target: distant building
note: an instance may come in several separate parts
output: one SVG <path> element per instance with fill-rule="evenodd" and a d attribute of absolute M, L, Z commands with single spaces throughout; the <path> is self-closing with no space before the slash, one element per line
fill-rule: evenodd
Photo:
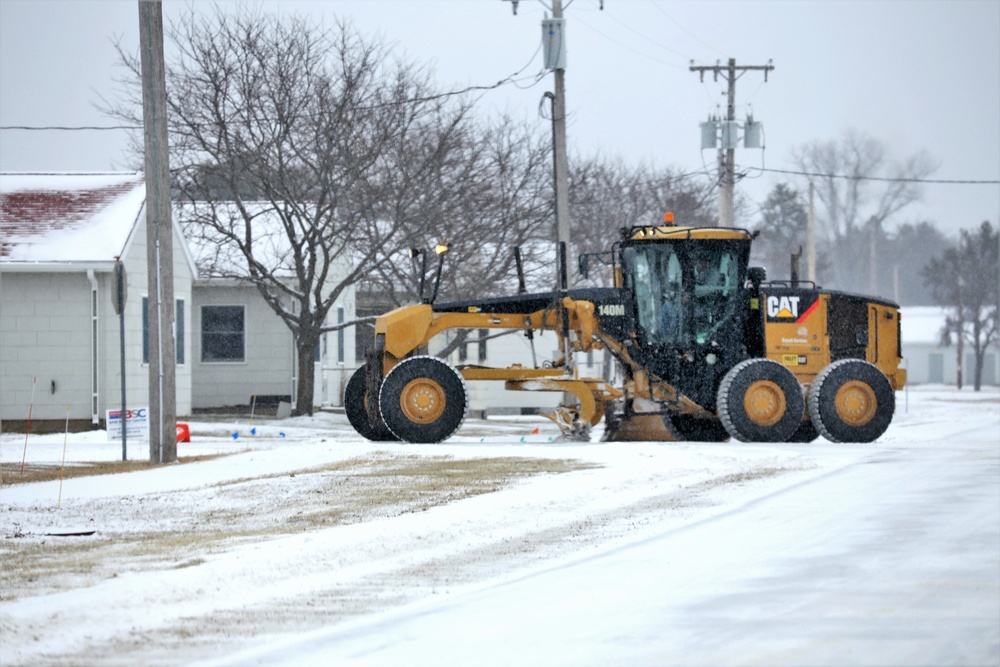
<path fill-rule="evenodd" d="M 941 307 L 905 307 L 901 309 L 902 343 L 904 363 L 907 370 L 907 382 L 914 384 L 955 384 L 958 365 L 956 346 L 953 339 L 950 345 L 943 345 L 941 335 L 949 310 Z M 985 354 L 982 385 L 997 385 L 1000 378 L 1000 347 L 995 342 Z M 971 386 L 974 378 L 975 355 L 966 343 L 963 362 L 963 384 Z"/>

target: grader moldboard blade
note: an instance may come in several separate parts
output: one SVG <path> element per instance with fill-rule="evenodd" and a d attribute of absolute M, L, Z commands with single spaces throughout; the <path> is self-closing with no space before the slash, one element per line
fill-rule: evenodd
<path fill-rule="evenodd" d="M 634 415 L 627 419 L 623 419 L 612 427 L 609 423 L 602 440 L 609 442 L 644 441 L 676 441 L 681 440 L 665 424 L 662 415 L 655 414 Z"/>
<path fill-rule="evenodd" d="M 682 439 L 667 425 L 667 421 L 661 413 L 653 411 L 658 408 L 656 403 L 639 398 L 633 400 L 633 406 L 638 412 L 616 414 L 607 416 L 603 441 L 612 442 L 659 441 L 677 441 Z"/>

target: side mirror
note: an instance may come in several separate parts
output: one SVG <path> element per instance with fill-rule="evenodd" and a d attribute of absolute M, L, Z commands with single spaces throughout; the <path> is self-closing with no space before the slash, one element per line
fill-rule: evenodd
<path fill-rule="evenodd" d="M 589 255 L 583 254 L 578 257 L 578 271 L 580 275 L 584 278 L 589 278 L 589 262 L 590 258 Z"/>

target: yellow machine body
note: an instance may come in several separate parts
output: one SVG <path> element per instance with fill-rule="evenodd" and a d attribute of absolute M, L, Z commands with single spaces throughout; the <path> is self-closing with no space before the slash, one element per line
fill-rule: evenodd
<path fill-rule="evenodd" d="M 376 318 L 374 344 L 363 369 L 349 382 L 345 404 L 353 426 L 367 438 L 433 442 L 449 437 L 460 424 L 467 406 L 466 382 L 503 382 L 506 390 L 560 392 L 574 399 L 549 415 L 569 437 L 589 438 L 589 430 L 607 416 L 605 433 L 608 440 L 721 440 L 731 437 L 752 441 L 809 440 L 820 435 L 836 440 L 870 441 L 883 433 L 894 408 L 892 392 L 902 387 L 899 306 L 885 300 L 827 290 L 796 282 L 769 283 L 747 266 L 752 235 L 746 230 L 660 226 L 627 228 L 611 256 L 611 287 L 571 289 L 443 304 L 424 303 L 397 309 Z M 453 330 L 497 329 L 518 332 L 555 331 L 564 355 L 545 369 L 516 364 L 503 368 L 476 366 L 455 367 L 425 354 L 428 344 L 436 335 Z M 617 360 L 616 380 L 581 376 L 572 363 L 573 353 L 603 348 Z"/>

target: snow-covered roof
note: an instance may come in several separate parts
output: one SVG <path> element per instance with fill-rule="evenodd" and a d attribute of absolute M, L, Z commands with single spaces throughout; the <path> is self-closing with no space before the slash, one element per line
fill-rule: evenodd
<path fill-rule="evenodd" d="M 253 253 L 255 258 L 269 273 L 281 278 L 290 278 L 297 274 L 292 248 L 284 222 L 272 203 L 251 201 L 238 204 L 232 201 L 200 202 L 175 202 L 174 215 L 183 230 L 202 279 L 230 278 L 243 279 L 249 277 L 246 258 L 237 246 L 216 229 L 213 224 L 228 229 L 239 239 L 247 237 L 247 224 L 242 211 L 246 211 L 252 218 Z M 299 202 L 298 206 L 305 209 L 316 206 L 310 202 Z"/>
<path fill-rule="evenodd" d="M 22 174 L 0 174 L 0 261 L 6 264 L 21 263 L 98 263 L 113 262 L 122 255 L 143 207 L 145 196 L 144 178 L 141 173 L 26 173 Z"/>
<path fill-rule="evenodd" d="M 907 344 L 926 344 L 937 345 L 940 340 L 940 333 L 945 323 L 948 313 L 948 309 L 938 306 L 911 306 L 901 308 L 902 343 Z"/>

